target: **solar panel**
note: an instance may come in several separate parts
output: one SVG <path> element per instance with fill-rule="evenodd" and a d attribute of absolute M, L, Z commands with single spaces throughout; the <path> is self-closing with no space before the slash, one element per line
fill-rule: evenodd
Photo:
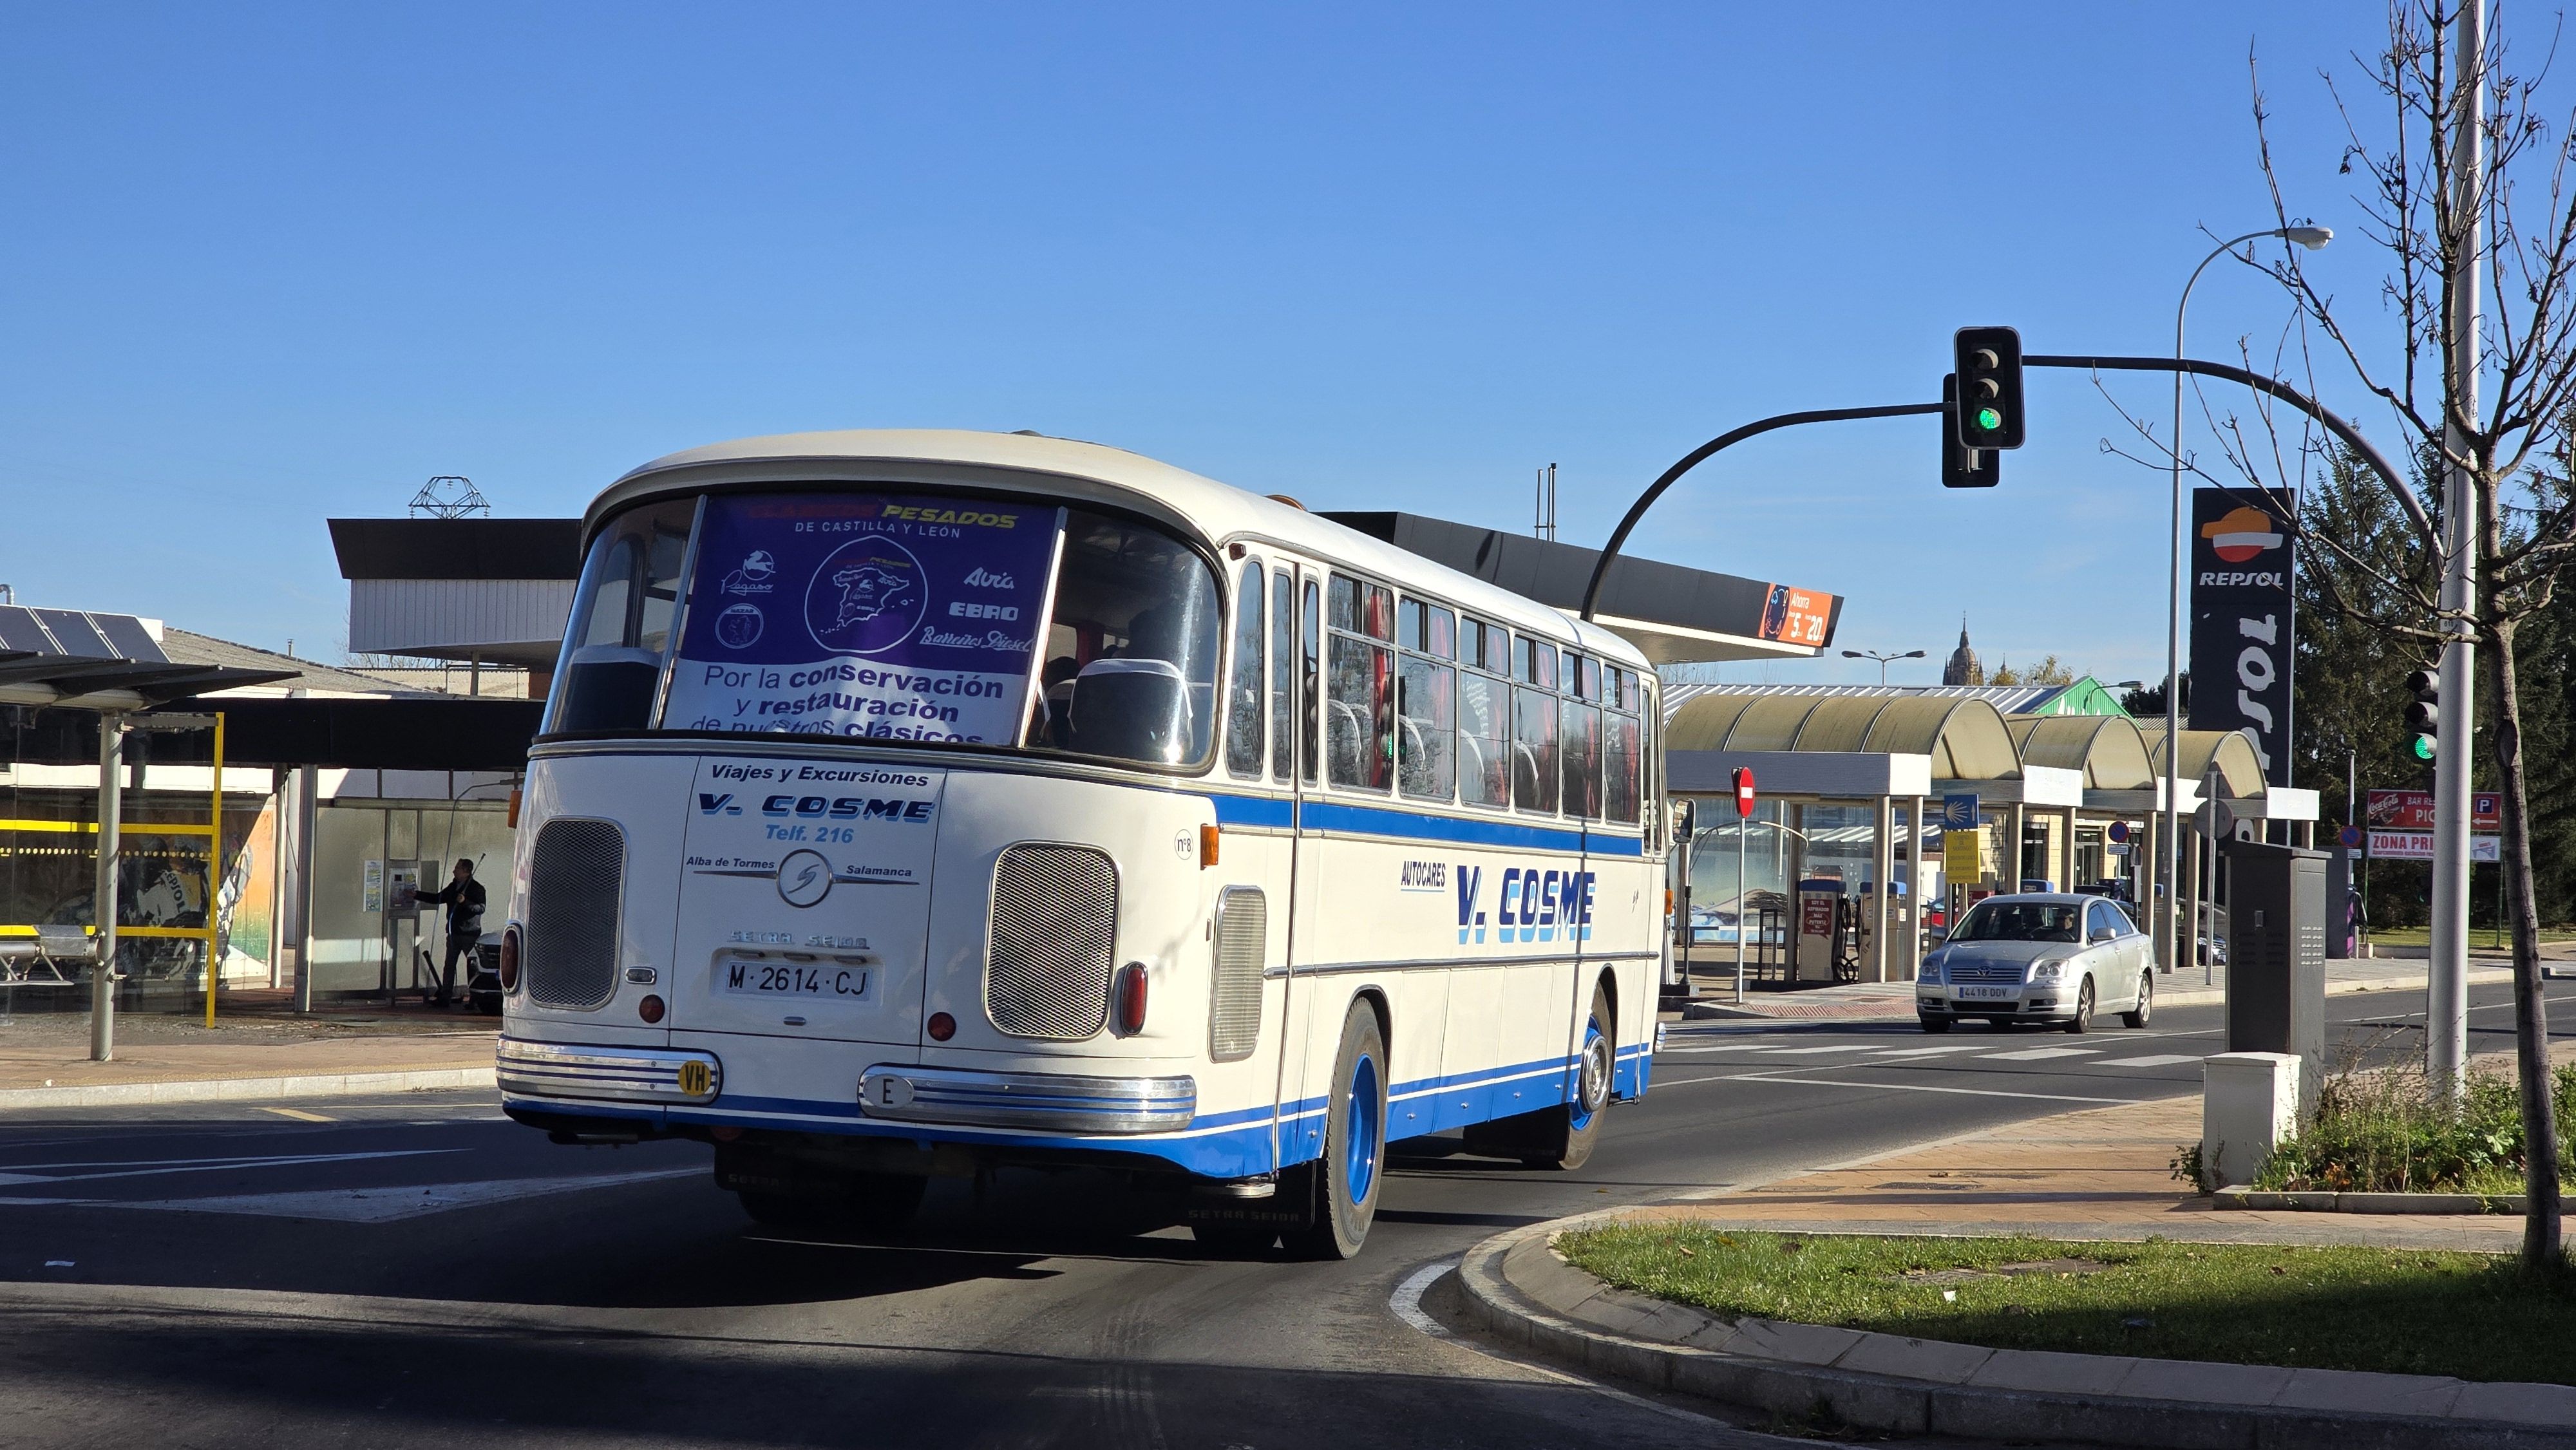
<path fill-rule="evenodd" d="M 159 643 L 155 641 L 140 619 L 132 615 L 91 613 L 86 617 L 102 633 L 117 657 L 135 661 L 162 662 L 168 658 Z"/>
<path fill-rule="evenodd" d="M 94 658 L 116 658 L 116 652 L 86 617 L 74 611 L 42 608 L 31 611 L 57 642 L 61 654 Z"/>
<path fill-rule="evenodd" d="M 0 646 L 15 651 L 53 655 L 62 652 L 39 623 L 31 610 L 17 606 L 0 606 Z"/>

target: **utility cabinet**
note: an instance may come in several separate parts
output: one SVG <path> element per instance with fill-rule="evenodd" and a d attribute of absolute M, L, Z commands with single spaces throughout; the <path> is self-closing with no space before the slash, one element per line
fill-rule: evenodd
<path fill-rule="evenodd" d="M 2288 1054 L 2301 1059 L 2298 1087 L 2302 1113 L 2313 1107 L 2324 1065 L 2325 899 L 2327 854 L 2323 852 L 2256 841 L 2234 840 L 2221 843 L 2229 871 L 2227 1022 L 2227 1051 Z"/>

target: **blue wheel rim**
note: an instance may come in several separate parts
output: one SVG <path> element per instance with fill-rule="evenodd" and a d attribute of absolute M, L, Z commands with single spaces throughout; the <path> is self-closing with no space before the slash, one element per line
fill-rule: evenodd
<path fill-rule="evenodd" d="M 1355 1205 L 1368 1201 L 1377 1169 L 1378 1141 L 1381 1130 L 1377 1065 L 1373 1057 L 1362 1055 L 1355 1064 L 1346 1102 L 1344 1139 L 1346 1158 L 1346 1178 L 1351 1202 Z"/>
<path fill-rule="evenodd" d="M 1589 1017 L 1587 1023 L 1583 1046 L 1578 1061 L 1569 1121 L 1572 1128 L 1578 1132 L 1588 1126 L 1608 1097 L 1609 1091 L 1606 1038 L 1598 1017 Z"/>

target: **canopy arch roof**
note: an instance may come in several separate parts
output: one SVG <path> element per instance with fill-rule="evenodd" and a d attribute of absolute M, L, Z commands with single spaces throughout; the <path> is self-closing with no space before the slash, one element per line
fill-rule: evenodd
<path fill-rule="evenodd" d="M 2152 788 L 2157 771 L 2146 740 L 2135 721 L 2125 716 L 2023 715 L 2007 718 L 2007 725 L 2024 764 L 2083 771 L 2085 788 L 2093 790 L 2131 790 Z"/>
<path fill-rule="evenodd" d="M 2268 785 L 2250 735 L 2245 731 L 2181 731 L 2177 777 L 2192 782 L 2214 772 L 2226 797 L 2244 799 L 2264 794 Z M 2153 771 L 2160 777 L 2166 768 L 2165 733 L 2162 724 L 2148 723 L 2138 726 L 2148 747 Z"/>
<path fill-rule="evenodd" d="M 1674 750 L 1905 753 L 1929 756 L 1934 779 L 1966 780 L 2011 779 L 2021 776 L 2021 756 L 2002 716 L 1986 700 L 1952 697 L 1880 697 L 1769 695 L 1701 695 L 1683 702 L 1667 724 L 1667 746 Z"/>

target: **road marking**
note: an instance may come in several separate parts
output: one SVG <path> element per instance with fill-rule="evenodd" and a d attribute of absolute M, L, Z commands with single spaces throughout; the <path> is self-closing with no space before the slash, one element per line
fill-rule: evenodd
<path fill-rule="evenodd" d="M 1888 1057 L 1920 1057 L 1978 1051 L 1984 1044 L 1968 1043 L 1923 1047 L 1878 1049 L 1878 1055 Z"/>
<path fill-rule="evenodd" d="M 2142 1100 L 2067 1094 L 2041 1093 L 1955 1087 L 1913 1083 L 1885 1083 L 1832 1080 L 1761 1074 L 1745 1074 L 1731 1079 L 1739 1081 L 1768 1082 L 1791 1086 L 1826 1086 L 1889 1091 L 1906 1091 L 2112 1105 L 2128 1105 Z M 1694 1079 L 1690 1081 L 1706 1081 L 1710 1079 Z"/>
<path fill-rule="evenodd" d="M 523 1198 L 703 1175 L 705 1168 L 687 1167 L 615 1174 L 516 1179 L 358 1189 L 339 1188 L 257 1195 L 140 1201 L 84 1199 L 0 1199 L 0 1204 L 44 1203 L 171 1212 L 216 1213 L 355 1223 L 387 1223 Z"/>
<path fill-rule="evenodd" d="M 2109 1060 L 2089 1065 L 2099 1067 L 2159 1067 L 2203 1060 L 2197 1056 L 2184 1054 L 2154 1054 L 2136 1057 Z"/>
<path fill-rule="evenodd" d="M 218 1171 L 229 1169 L 298 1166 L 430 1155 L 466 1151 L 461 1149 L 413 1149 L 301 1155 L 273 1155 L 204 1159 L 146 1160 L 52 1164 L 22 1164 L 0 1171 L 0 1186 L 78 1182 L 103 1179 Z M 101 1172 L 63 1172 L 76 1169 L 122 1170 Z"/>
<path fill-rule="evenodd" d="M 331 1117 L 299 1109 L 280 1107 L 261 1107 L 261 1111 L 287 1118 L 306 1122 L 323 1123 L 337 1121 Z"/>
<path fill-rule="evenodd" d="M 1428 1287 L 1460 1264 L 1462 1256 L 1453 1256 L 1423 1266 L 1401 1283 L 1390 1297 L 1389 1308 L 1403 1321 L 1425 1335 L 1436 1338 L 1451 1338 L 1451 1331 L 1422 1309 L 1421 1300 Z"/>
<path fill-rule="evenodd" d="M 2111 1105 L 2128 1105 L 2153 1099 L 2110 1097 L 1941 1086 L 1917 1083 L 1847 1081 L 1792 1076 L 1787 1071 L 1716 1074 L 1693 1077 L 1657 1078 L 1656 1090 L 1717 1082 L 1747 1082 L 1789 1086 L 1823 1086 L 1885 1091 L 1906 1091 Z M 1840 1066 L 1868 1066 L 1860 1063 L 1835 1065 Z"/>
<path fill-rule="evenodd" d="M 1801 1055 L 1831 1052 L 1870 1050 L 1871 1044 L 1864 1043 L 1853 1043 L 1816 1046 L 1794 1047 L 1778 1049 L 1777 1055 Z"/>
<path fill-rule="evenodd" d="M 2094 1055 L 2103 1049 L 2050 1047 L 1981 1054 L 1981 1060 L 2020 1061 L 2042 1060 L 2069 1056 Z"/>

